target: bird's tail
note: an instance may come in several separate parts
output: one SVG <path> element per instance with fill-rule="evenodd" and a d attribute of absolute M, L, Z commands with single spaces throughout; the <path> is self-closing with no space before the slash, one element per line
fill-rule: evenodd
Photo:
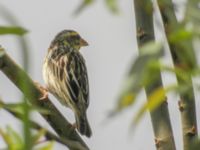
<path fill-rule="evenodd" d="M 92 133 L 90 126 L 88 122 L 86 113 L 84 114 L 77 115 L 75 116 L 76 120 L 76 125 L 79 132 L 83 135 L 88 136 L 86 137 L 91 137 Z"/>

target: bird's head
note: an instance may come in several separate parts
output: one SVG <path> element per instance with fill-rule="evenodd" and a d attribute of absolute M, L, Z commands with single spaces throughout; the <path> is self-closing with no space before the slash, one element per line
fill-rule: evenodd
<path fill-rule="evenodd" d="M 69 48 L 73 50 L 79 50 L 80 48 L 80 47 L 84 46 L 88 46 L 88 43 L 82 38 L 81 37 L 76 31 L 70 30 L 64 30 L 62 31 L 56 35 L 55 39 L 53 41 L 53 45 L 57 44 L 61 46 Z"/>

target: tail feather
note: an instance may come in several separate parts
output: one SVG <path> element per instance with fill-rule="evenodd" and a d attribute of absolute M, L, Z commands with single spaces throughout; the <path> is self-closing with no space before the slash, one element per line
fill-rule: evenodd
<path fill-rule="evenodd" d="M 90 126 L 88 122 L 86 114 L 84 115 L 79 115 L 81 116 L 76 115 L 76 123 L 78 131 L 83 135 L 88 136 L 86 137 L 91 137 L 92 133 Z"/>

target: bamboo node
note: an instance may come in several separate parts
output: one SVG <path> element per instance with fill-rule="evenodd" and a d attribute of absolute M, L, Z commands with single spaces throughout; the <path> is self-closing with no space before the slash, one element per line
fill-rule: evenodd
<path fill-rule="evenodd" d="M 165 96 L 164 101 L 165 104 L 168 105 L 168 101 L 166 100 L 168 100 L 167 96 Z"/>
<path fill-rule="evenodd" d="M 176 63 L 175 66 L 175 67 L 185 70 L 190 70 L 190 66 L 186 63 L 180 62 L 182 63 L 178 62 L 180 63 Z"/>
<path fill-rule="evenodd" d="M 158 149 L 161 145 L 162 140 L 157 138 L 155 138 L 155 145 Z"/>
<path fill-rule="evenodd" d="M 141 40 L 145 38 L 143 37 L 146 37 L 147 33 L 145 33 L 145 32 L 140 26 L 137 30 L 137 38 Z"/>
<path fill-rule="evenodd" d="M 196 128 L 193 124 L 192 128 L 189 129 L 187 133 L 187 135 L 191 137 L 196 135 L 196 131 L 197 133 Z"/>
<path fill-rule="evenodd" d="M 184 106 L 183 102 L 180 100 L 178 102 L 179 109 L 182 113 L 183 112 L 185 107 Z"/>

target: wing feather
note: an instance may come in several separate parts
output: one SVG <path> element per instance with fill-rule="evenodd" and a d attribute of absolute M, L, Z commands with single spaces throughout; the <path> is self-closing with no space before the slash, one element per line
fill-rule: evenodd
<path fill-rule="evenodd" d="M 54 69 L 54 73 L 53 73 L 56 79 L 59 83 L 60 89 L 56 95 L 60 95 L 60 99 L 64 99 L 66 102 L 67 100 L 66 99 L 69 98 L 71 102 L 76 103 L 83 102 L 87 108 L 89 104 L 89 88 L 88 79 L 87 70 L 84 59 L 80 53 L 76 52 L 74 52 L 74 53 L 67 56 L 68 55 L 64 55 L 60 57 L 60 58 L 56 60 L 54 59 L 50 59 L 50 61 L 52 64 Z"/>

